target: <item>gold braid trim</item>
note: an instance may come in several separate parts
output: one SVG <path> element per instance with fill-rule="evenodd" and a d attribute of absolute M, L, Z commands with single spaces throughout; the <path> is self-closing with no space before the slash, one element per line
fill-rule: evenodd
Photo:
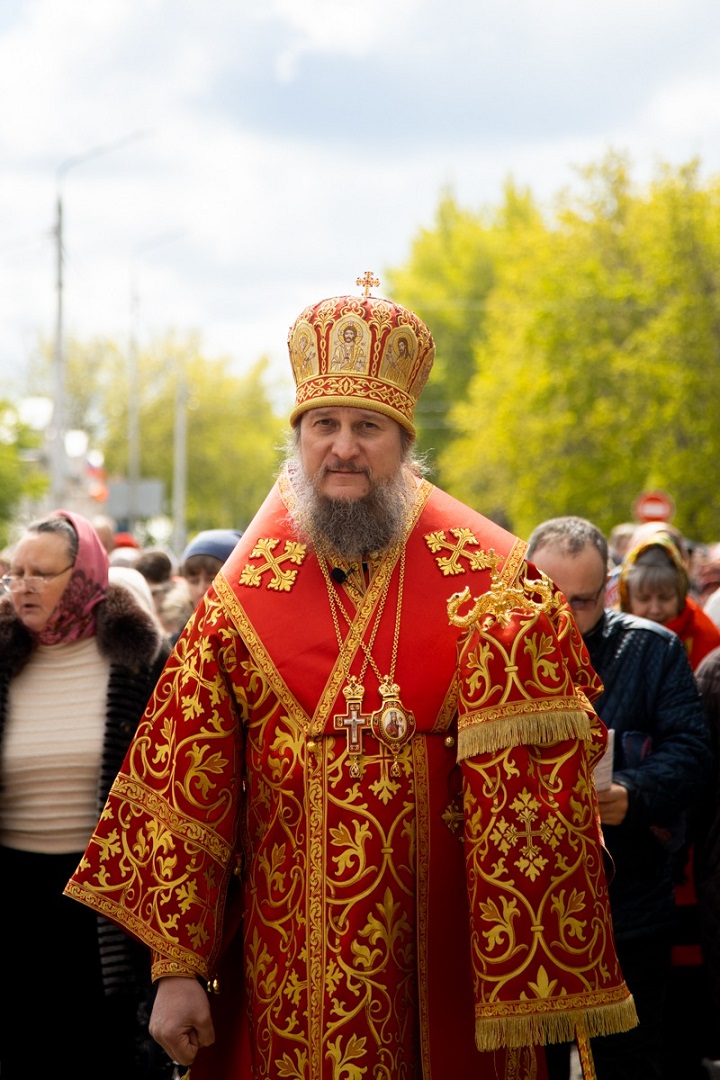
<path fill-rule="evenodd" d="M 544 745 L 575 739 L 586 741 L 591 739 L 590 719 L 584 711 L 578 708 L 577 697 L 568 699 L 532 700 L 507 703 L 492 711 L 484 708 L 461 717 L 459 721 L 458 740 L 458 760 L 462 761 L 483 753 L 493 753 L 510 746 L 523 745 Z"/>
<path fill-rule="evenodd" d="M 139 940 L 154 953 L 163 957 L 162 961 L 153 961 L 152 976 L 154 980 L 166 974 L 193 973 L 204 978 L 208 978 L 208 971 L 205 959 L 178 945 L 168 937 L 155 931 L 142 919 L 122 905 L 102 895 L 99 889 L 94 889 L 71 880 L 65 888 L 64 894 L 86 904 L 99 914 L 115 922 L 131 935 Z"/>
<path fill-rule="evenodd" d="M 538 1015 L 476 1017 L 476 1046 L 479 1051 L 490 1051 L 505 1047 L 515 1047 L 574 1041 L 578 1029 L 588 1037 L 595 1037 L 627 1030 L 637 1025 L 637 1016 L 633 999 L 624 988 L 618 988 L 618 993 L 624 993 L 623 999 L 596 1006 L 567 1011 L 567 999 L 560 999 L 554 1004 L 557 1012 Z M 487 1006 L 489 1013 L 499 1007 L 496 1002 Z"/>
<path fill-rule="evenodd" d="M 584 1029 L 578 1028 L 576 1037 L 576 1041 L 581 1068 L 581 1072 L 583 1080 L 597 1080 L 597 1075 L 596 1073 L 590 1040 L 587 1033 Z"/>

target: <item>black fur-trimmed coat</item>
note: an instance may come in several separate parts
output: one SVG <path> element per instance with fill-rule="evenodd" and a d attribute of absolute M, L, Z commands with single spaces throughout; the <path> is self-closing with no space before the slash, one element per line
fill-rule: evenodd
<path fill-rule="evenodd" d="M 109 584 L 107 597 L 97 608 L 96 637 L 99 650 L 110 662 L 104 739 L 97 792 L 98 819 L 102 811 L 111 785 L 121 765 L 129 743 L 137 727 L 169 652 L 169 645 L 159 625 L 141 606 L 129 590 L 117 584 Z M 123 931 L 105 919 L 98 918 L 98 931 L 103 980 L 106 994 L 125 993 L 143 980 L 139 972 L 147 963 L 147 958 L 138 956 L 138 947 Z M 0 748 L 7 716 L 8 695 L 12 679 L 19 674 L 30 660 L 34 649 L 34 639 L 17 617 L 9 595 L 0 598 Z"/>

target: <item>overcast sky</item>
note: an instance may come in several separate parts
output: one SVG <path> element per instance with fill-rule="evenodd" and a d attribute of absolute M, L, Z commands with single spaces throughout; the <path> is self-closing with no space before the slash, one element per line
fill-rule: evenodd
<path fill-rule="evenodd" d="M 62 196 L 65 261 L 63 297 L 66 333 L 83 338 L 102 334 L 125 344 L 135 327 L 141 346 L 168 331 L 199 333 L 207 356 L 229 356 L 240 372 L 267 354 L 278 386 L 286 377 L 287 328 L 306 303 L 353 290 L 359 273 L 404 264 L 416 233 L 433 225 L 441 191 L 449 189 L 468 210 L 499 203 L 506 178 L 531 189 L 541 203 L 575 180 L 574 168 L 599 160 L 610 147 L 630 154 L 639 183 L 652 175 L 659 160 L 679 165 L 699 156 L 704 177 L 720 174 L 720 2 L 714 0 L 147 0 L 0 0 L 0 374 L 6 391 L 20 392 L 28 358 L 39 338 L 54 339 L 57 307 L 55 230 L 57 195 Z"/>

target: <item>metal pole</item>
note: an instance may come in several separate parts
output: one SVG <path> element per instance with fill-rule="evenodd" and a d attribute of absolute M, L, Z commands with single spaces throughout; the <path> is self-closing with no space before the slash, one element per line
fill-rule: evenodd
<path fill-rule="evenodd" d="M 186 495 L 187 473 L 187 387 L 184 356 L 179 362 L 176 385 L 174 429 L 173 490 L 173 550 L 179 559 L 186 545 Z"/>
<path fill-rule="evenodd" d="M 66 400 L 63 307 L 63 224 L 62 179 L 69 170 L 82 163 L 104 155 L 149 135 L 151 131 L 139 131 L 112 143 L 97 147 L 83 154 L 72 156 L 63 161 L 56 171 L 57 204 L 56 235 L 56 264 L 57 306 L 54 360 L 54 397 L 51 446 L 51 496 L 53 509 L 62 507 L 66 496 L 66 473 L 67 459 L 65 443 L 66 413 Z"/>
<path fill-rule="evenodd" d="M 133 535 L 139 516 L 140 449 L 139 428 L 139 395 L 138 338 L 137 329 L 139 300 L 136 287 L 131 280 L 131 325 L 129 345 L 128 447 L 128 501 L 127 530 Z"/>
<path fill-rule="evenodd" d="M 136 247 L 132 253 L 130 268 L 130 327 L 128 368 L 129 372 L 128 423 L 128 531 L 133 533 L 138 521 L 142 517 L 140 502 L 141 463 L 140 415 L 141 401 L 141 391 L 139 362 L 140 300 L 135 259 L 159 247 L 178 240 L 184 234 L 180 231 L 161 235 Z"/>
<path fill-rule="evenodd" d="M 52 425 L 51 452 L 51 493 L 52 509 L 62 508 L 65 492 L 66 452 L 65 447 L 65 387 L 63 341 L 63 210 L 61 193 L 58 180 L 56 220 L 56 282 L 57 296 L 56 327 L 54 357 L 54 403 Z"/>

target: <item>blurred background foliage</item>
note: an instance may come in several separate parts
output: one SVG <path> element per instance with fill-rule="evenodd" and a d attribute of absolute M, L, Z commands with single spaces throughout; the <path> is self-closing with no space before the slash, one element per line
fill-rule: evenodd
<path fill-rule="evenodd" d="M 676 504 L 675 524 L 690 538 L 707 543 L 720 539 L 718 467 L 720 460 L 720 178 L 701 184 L 696 160 L 676 170 L 661 165 L 654 180 L 641 191 L 633 185 L 627 157 L 612 153 L 579 173 L 577 188 L 559 193 L 551 215 L 539 213 L 530 194 L 507 186 L 501 206 L 472 214 L 457 206 L 449 194 L 440 201 L 435 228 L 418 234 L 406 265 L 390 274 L 392 298 L 409 306 L 428 322 L 436 338 L 439 360 L 418 414 L 420 445 L 428 452 L 437 483 L 525 537 L 545 517 L 572 513 L 589 517 L 607 532 L 616 523 L 631 518 L 633 501 L 642 491 L 660 488 L 670 493 Z"/>
<path fill-rule="evenodd" d="M 720 459 L 720 177 L 701 182 L 699 161 L 673 168 L 660 164 L 650 184 L 634 185 L 629 157 L 610 151 L 603 160 L 578 171 L 576 184 L 558 193 L 550 209 L 537 206 L 532 193 L 507 182 L 497 206 L 472 210 L 459 206 L 450 191 L 441 192 L 434 224 L 417 232 L 405 265 L 386 269 L 379 292 L 415 310 L 430 326 L 437 345 L 437 361 L 417 410 L 418 447 L 427 456 L 431 480 L 524 537 L 545 517 L 571 513 L 589 517 L 605 530 L 631 517 L 633 501 L 642 491 L 661 488 L 676 502 L 675 524 L 690 538 L 703 544 L 720 540 L 720 501 L 717 464 Z M 264 358 L 240 376 L 229 358 L 207 358 L 198 340 L 169 336 L 138 352 L 134 365 L 116 341 L 67 342 L 68 427 L 83 429 L 103 456 L 108 477 L 128 474 L 129 401 L 135 401 L 140 438 L 140 476 L 162 479 L 168 500 L 172 499 L 174 422 L 180 393 L 187 408 L 187 529 L 246 526 L 278 471 L 287 418 L 274 412 Z M 6 402 L 0 433 L 0 530 L 47 486 L 37 454 L 38 435 L 21 422 L 14 403 Z M 29 366 L 28 395 L 51 394 L 52 347 L 40 347 Z"/>

